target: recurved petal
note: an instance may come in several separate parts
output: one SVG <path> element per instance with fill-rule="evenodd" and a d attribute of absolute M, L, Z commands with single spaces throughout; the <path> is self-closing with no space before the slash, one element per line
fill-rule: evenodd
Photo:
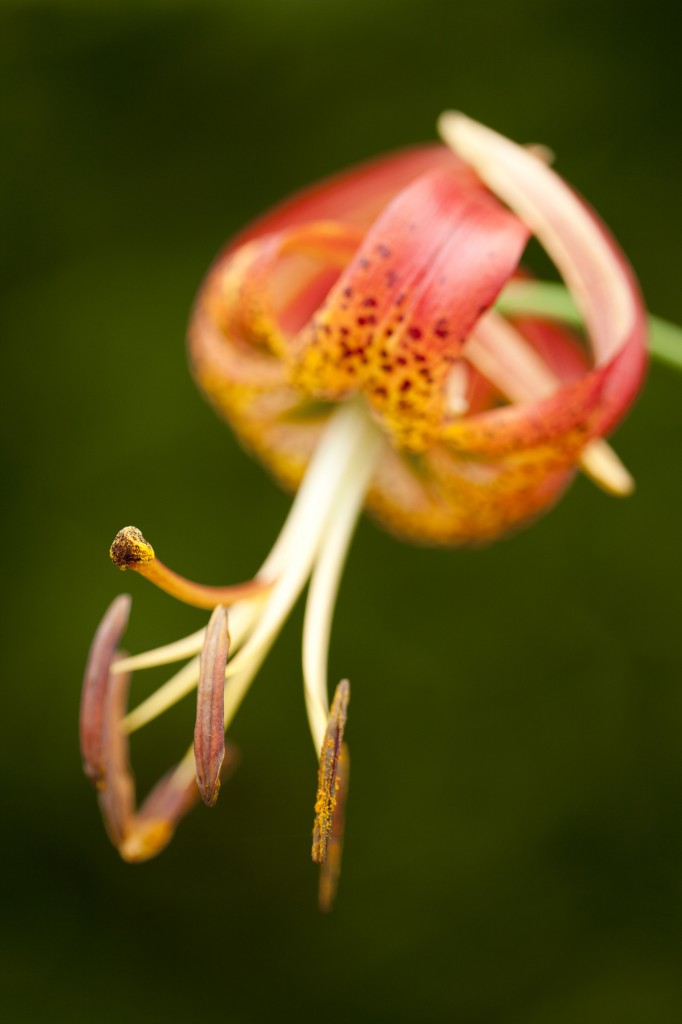
<path fill-rule="evenodd" d="M 119 641 L 127 626 L 131 604 L 131 596 L 122 593 L 112 602 L 97 629 L 90 648 L 83 681 L 80 710 L 80 741 L 84 770 L 95 786 L 101 789 L 105 779 L 104 748 L 104 733 L 107 698 L 111 665 L 114 659 Z"/>
<path fill-rule="evenodd" d="M 434 442 L 446 402 L 445 381 L 471 327 L 492 302 L 517 265 L 529 234 L 525 226 L 490 194 L 471 173 L 458 166 L 431 171 L 407 187 L 390 204 L 367 233 L 357 253 L 332 290 L 324 306 L 293 343 L 295 355 L 295 380 L 300 387 L 322 398 L 335 399 L 362 389 L 400 445 L 418 450 Z"/>
<path fill-rule="evenodd" d="M 583 441 L 607 433 L 624 414 L 641 384 L 646 360 L 644 309 L 631 269 L 610 234 L 594 212 L 548 167 L 527 150 L 457 113 L 442 116 L 439 127 L 444 138 L 476 171 L 496 195 L 509 205 L 536 235 L 558 267 L 581 310 L 594 355 L 595 370 L 548 399 L 529 408 L 504 409 L 448 427 L 448 438 L 457 446 L 499 452 L 519 446 L 543 443 L 563 433 L 582 432 Z"/>
<path fill-rule="evenodd" d="M 368 497 L 368 509 L 384 528 L 413 543 L 455 546 L 485 544 L 525 524 L 550 506 L 559 496 L 572 476 L 552 449 L 537 450 L 532 460 L 525 454 L 505 460 L 474 460 L 470 456 L 459 457 L 444 445 L 435 445 L 420 457 L 407 459 L 386 444 L 379 461 Z"/>
<path fill-rule="evenodd" d="M 195 306 L 189 328 L 189 345 L 194 373 L 200 386 L 245 442 L 288 485 L 297 485 L 317 440 L 324 414 L 311 419 L 309 412 L 310 399 L 290 383 L 287 365 L 282 357 L 288 357 L 289 340 L 313 314 L 361 241 L 362 232 L 353 226 L 325 221 L 295 226 L 251 241 L 235 251 L 230 249 L 217 261 L 207 278 Z"/>
<path fill-rule="evenodd" d="M 225 673 L 229 652 L 230 642 L 226 609 L 219 605 L 213 611 L 206 631 L 206 635 L 200 658 L 200 672 L 197 693 L 197 711 L 194 738 L 194 751 L 197 782 L 202 799 L 207 806 L 214 806 L 220 786 L 220 772 L 225 751 L 224 728 L 224 699 Z"/>
<path fill-rule="evenodd" d="M 461 166 L 460 162 L 445 145 L 430 144 L 403 149 L 363 163 L 302 190 L 277 205 L 253 222 L 229 243 L 228 251 L 255 237 L 312 221 L 331 219 L 367 227 L 391 199 L 417 177 L 434 168 Z"/>

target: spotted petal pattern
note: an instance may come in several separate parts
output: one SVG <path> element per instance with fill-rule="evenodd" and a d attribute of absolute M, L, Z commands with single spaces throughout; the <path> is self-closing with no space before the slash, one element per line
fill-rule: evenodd
<path fill-rule="evenodd" d="M 442 128 L 458 156 L 443 146 L 427 146 L 386 157 L 295 196 L 250 226 L 227 247 L 206 279 L 190 324 L 190 351 L 197 380 L 242 439 L 288 487 L 298 486 L 333 404 L 360 395 L 386 435 L 368 497 L 368 508 L 391 530 L 413 541 L 448 544 L 484 543 L 524 523 L 551 505 L 569 482 L 587 444 L 610 430 L 629 406 L 641 382 L 645 360 L 643 311 L 633 275 L 606 229 L 587 206 L 536 155 L 457 115 Z M 486 315 L 511 276 L 515 276 L 530 232 L 535 233 L 559 267 L 584 312 L 589 346 L 556 325 L 527 318 L 509 327 L 535 355 L 518 366 L 498 321 Z M 495 373 L 486 374 L 482 349 L 495 361 Z M 525 376 L 534 359 L 541 373 Z"/>

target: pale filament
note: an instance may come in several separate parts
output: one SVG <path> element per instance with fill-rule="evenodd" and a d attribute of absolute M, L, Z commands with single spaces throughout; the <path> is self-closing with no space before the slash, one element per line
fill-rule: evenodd
<path fill-rule="evenodd" d="M 136 731 L 179 701 L 196 687 L 199 676 L 199 655 L 205 634 L 205 628 L 190 636 L 164 648 L 116 662 L 112 670 L 116 672 L 154 666 L 167 663 L 171 659 L 143 661 L 149 655 L 153 656 L 171 649 L 183 649 L 185 653 L 180 654 L 171 660 L 178 660 L 188 655 L 196 655 L 158 689 L 126 716 L 122 723 L 122 728 L 129 733 Z M 232 645 L 236 649 L 243 643 L 250 630 L 262 604 L 263 596 L 258 594 L 247 602 L 239 602 L 230 609 L 229 626 Z"/>
<path fill-rule="evenodd" d="M 381 435 L 360 403 L 343 407 L 335 414 L 313 458 L 299 496 L 310 479 L 314 480 L 306 490 L 311 516 L 301 515 L 299 523 L 290 530 L 289 546 L 293 549 L 298 545 L 294 562 L 278 581 L 266 597 L 267 604 L 257 628 L 240 657 L 228 662 L 224 698 L 224 725 L 228 728 L 315 564 L 313 580 L 318 579 L 307 602 L 305 631 L 310 629 L 310 616 L 322 630 L 316 644 L 308 639 L 309 671 L 313 663 L 318 667 L 312 676 L 310 689 L 325 694 L 318 701 L 318 713 L 310 723 L 318 756 L 328 718 L 328 702 L 326 694 L 326 656 L 331 616 L 341 571 L 355 524 L 359 516 L 381 442 Z M 174 774 L 178 784 L 188 783 L 195 775 L 194 750 L 190 747 Z"/>
<path fill-rule="evenodd" d="M 229 627 L 235 649 L 242 648 L 226 667 L 225 718 L 227 726 L 309 577 L 326 531 L 337 515 L 337 508 L 347 505 L 346 493 L 352 495 L 359 514 L 381 435 L 361 403 L 353 403 L 341 407 L 333 416 L 317 449 L 282 530 L 257 576 L 277 579 L 271 590 L 236 604 L 230 611 Z M 123 728 L 130 733 L 155 718 L 193 690 L 198 682 L 199 660 L 195 657 L 158 690 L 131 712 L 123 722 Z M 117 669 L 155 665 L 199 652 L 206 631 L 202 630 L 174 644 L 117 663 Z"/>
<path fill-rule="evenodd" d="M 304 692 L 309 723 L 316 752 L 321 750 L 329 715 L 327 675 L 328 653 L 332 619 L 341 577 L 350 544 L 361 510 L 381 443 L 379 432 L 374 431 L 360 452 L 349 474 L 350 480 L 342 492 L 327 531 L 310 581 L 303 628 L 303 662 Z"/>

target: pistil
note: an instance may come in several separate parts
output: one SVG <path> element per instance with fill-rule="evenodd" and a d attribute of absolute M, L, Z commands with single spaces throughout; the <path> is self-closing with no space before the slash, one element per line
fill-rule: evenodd
<path fill-rule="evenodd" d="M 132 569 L 170 595 L 192 606 L 205 609 L 212 609 L 219 604 L 227 607 L 240 600 L 247 599 L 261 593 L 271 586 L 271 582 L 256 579 L 232 586 L 216 587 L 195 583 L 169 569 L 156 557 L 153 547 L 136 527 L 128 526 L 117 533 L 110 549 L 110 558 L 120 570 Z"/>

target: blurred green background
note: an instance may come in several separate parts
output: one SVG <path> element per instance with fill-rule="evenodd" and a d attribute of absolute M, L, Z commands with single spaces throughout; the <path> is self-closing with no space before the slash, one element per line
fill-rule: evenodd
<path fill-rule="evenodd" d="M 187 372 L 183 333 L 193 295 L 214 254 L 229 235 L 289 190 L 386 149 L 432 137 L 437 112 L 454 105 L 519 140 L 547 142 L 558 154 L 558 167 L 599 209 L 629 253 L 653 311 L 682 323 L 680 291 L 681 177 L 679 40 L 675 4 L 521 0 L 477 5 L 437 0 L 120 0 L 5 2 L 0 13 L 2 67 L 3 403 L 3 566 L 5 579 L 2 768 L 2 1017 L 5 1022 L 172 1022 L 208 1016 L 236 1024 L 279 1020 L 531 1024 L 682 1020 L 682 681 L 680 643 L 682 378 L 653 366 L 645 392 L 615 443 L 639 483 L 634 499 L 617 503 L 579 479 L 558 509 L 527 532 L 481 552 L 419 550 L 400 545 L 363 521 L 348 564 L 333 633 L 331 676 L 349 675 L 354 686 L 349 731 L 353 765 L 344 872 L 335 914 L 319 916 L 309 847 L 316 764 L 305 721 L 300 674 L 300 608 L 282 635 L 233 727 L 243 763 L 213 812 L 197 809 L 159 860 L 129 868 L 109 846 L 80 766 L 76 727 L 81 673 L 92 631 L 114 593 L 130 588 L 135 600 L 126 646 L 135 651 L 197 629 L 204 617 L 112 569 L 106 551 L 116 530 L 131 521 L 144 529 L 165 561 L 192 577 L 215 582 L 249 576 L 265 554 L 289 504 L 197 394 Z M 143 788 L 184 751 L 192 736 L 192 700 L 135 738 L 133 754 Z M 190 547 L 185 539 L 190 524 L 205 545 Z M 136 697 L 153 683 L 140 677 Z"/>

